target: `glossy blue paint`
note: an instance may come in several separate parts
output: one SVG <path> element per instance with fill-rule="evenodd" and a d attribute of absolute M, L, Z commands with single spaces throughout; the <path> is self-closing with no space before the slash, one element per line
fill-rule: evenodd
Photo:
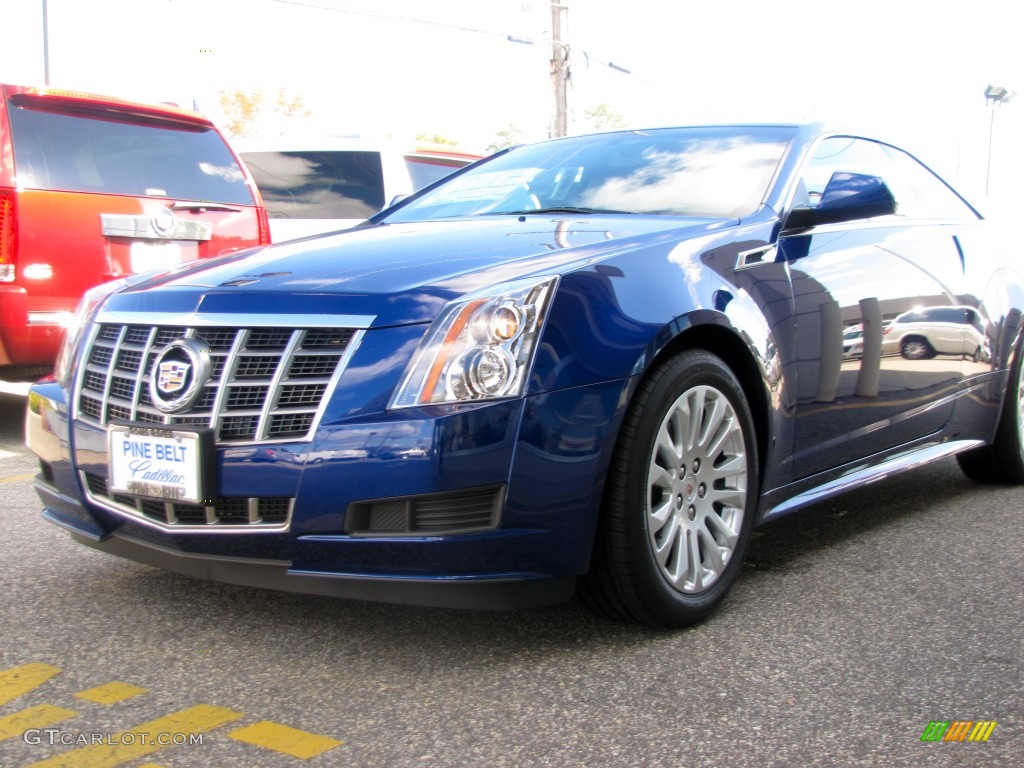
<path fill-rule="evenodd" d="M 383 599 L 402 599 L 400 585 L 462 579 L 501 589 L 526 581 L 573 578 L 587 572 L 620 425 L 640 382 L 658 363 L 683 349 L 702 348 L 719 355 L 738 377 L 755 419 L 761 466 L 756 515 L 759 522 L 872 478 L 950 452 L 938 446 L 957 437 L 956 451 L 991 439 L 1019 342 L 1024 293 L 1017 267 L 1006 262 L 987 226 L 966 203 L 946 202 L 943 217 L 889 217 L 786 228 L 788 211 L 807 206 L 827 147 L 847 146 L 855 139 L 811 125 L 762 129 L 783 144 L 756 205 L 729 215 L 660 215 L 642 208 L 634 213 L 529 212 L 416 215 L 446 183 L 419 193 L 351 231 L 279 245 L 158 275 L 109 297 L 100 315 L 144 319 L 151 313 L 196 316 L 229 325 L 236 315 L 288 318 L 363 318 L 366 331 L 325 400 L 316 429 L 308 438 L 219 446 L 217 487 L 223 497 L 295 497 L 288 529 L 175 530 L 84 497 L 80 471 L 106 477 L 105 431 L 67 416 L 73 395 L 51 382 L 33 389 L 44 404 L 28 421 L 47 472 L 37 483 L 52 521 L 121 541 L 114 549 L 123 555 L 137 545 L 220 559 L 225 574 L 236 558 L 274 560 L 287 573 L 322 576 L 338 594 L 368 595 L 359 588 L 346 593 L 345 582 L 389 581 L 398 586 Z M 389 402 L 430 325 L 449 302 L 513 279 L 558 276 L 522 397 L 389 409 Z M 844 352 L 842 331 L 881 322 L 921 303 L 971 309 L 984 318 L 985 348 L 914 361 L 882 346 L 878 353 Z M 500 517 L 495 526 L 462 532 L 391 531 L 353 535 L 345 526 L 352 506 L 484 488 L 502 487 Z M 223 576 L 214 577 L 287 589 L 273 577 Z M 551 143 L 586 153 L 599 145 L 583 137 Z M 863 151 L 896 157 L 895 150 L 868 141 Z M 454 186 L 490 166 L 487 160 L 450 183 Z M 671 175 L 671 168 L 650 177 L 648 187 Z M 582 169 L 558 181 L 587 179 Z M 52 447 L 43 423 L 63 447 Z M 603 139 L 613 146 L 625 133 Z"/>

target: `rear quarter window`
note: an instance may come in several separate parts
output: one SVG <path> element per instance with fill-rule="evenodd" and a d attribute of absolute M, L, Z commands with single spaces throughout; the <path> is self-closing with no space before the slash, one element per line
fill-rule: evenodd
<path fill-rule="evenodd" d="M 202 201 L 251 206 L 255 203 L 242 171 L 220 134 L 216 130 L 153 120 L 136 122 L 87 114 L 72 114 L 12 105 L 9 110 L 18 185 L 23 188 Z"/>

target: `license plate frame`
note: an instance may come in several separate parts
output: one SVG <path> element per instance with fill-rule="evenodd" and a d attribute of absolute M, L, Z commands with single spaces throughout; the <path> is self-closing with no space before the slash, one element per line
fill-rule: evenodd
<path fill-rule="evenodd" d="M 111 494 L 120 493 L 178 503 L 205 505 L 212 505 L 216 475 L 216 449 L 213 430 L 176 427 L 133 422 L 115 422 L 107 426 L 108 472 L 108 490 Z"/>

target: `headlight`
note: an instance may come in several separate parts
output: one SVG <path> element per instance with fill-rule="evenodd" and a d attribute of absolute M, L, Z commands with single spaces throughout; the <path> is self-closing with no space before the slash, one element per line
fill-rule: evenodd
<path fill-rule="evenodd" d="M 129 281 L 125 279 L 118 279 L 90 288 L 83 296 L 69 324 L 65 329 L 60 349 L 55 363 L 54 372 L 55 377 L 62 387 L 67 387 L 73 356 L 85 330 L 103 301 L 110 295 L 128 285 Z"/>
<path fill-rule="evenodd" d="M 544 277 L 507 282 L 469 295 L 447 305 L 435 320 L 413 358 L 389 406 L 395 408 L 515 397 L 523 393 L 544 319 L 557 277 Z"/>

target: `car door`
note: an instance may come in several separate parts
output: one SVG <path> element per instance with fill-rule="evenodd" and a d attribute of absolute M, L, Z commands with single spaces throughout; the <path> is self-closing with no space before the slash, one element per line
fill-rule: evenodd
<path fill-rule="evenodd" d="M 962 257 L 954 239 L 955 228 L 916 213 L 920 212 L 889 146 L 845 135 L 822 139 L 806 163 L 793 207 L 819 211 L 812 226 L 785 226 L 778 247 L 789 271 L 794 297 L 797 362 L 792 479 L 799 479 L 917 439 L 940 430 L 949 418 L 962 376 L 961 355 L 937 354 L 926 359 L 912 360 L 883 352 L 882 339 L 885 326 L 898 315 L 918 306 L 955 306 L 961 304 L 964 278 Z M 823 213 L 835 197 L 850 193 L 859 185 L 874 184 L 895 202 L 895 212 L 829 223 Z M 862 350 L 859 356 L 843 356 L 843 331 L 861 325 Z"/>

